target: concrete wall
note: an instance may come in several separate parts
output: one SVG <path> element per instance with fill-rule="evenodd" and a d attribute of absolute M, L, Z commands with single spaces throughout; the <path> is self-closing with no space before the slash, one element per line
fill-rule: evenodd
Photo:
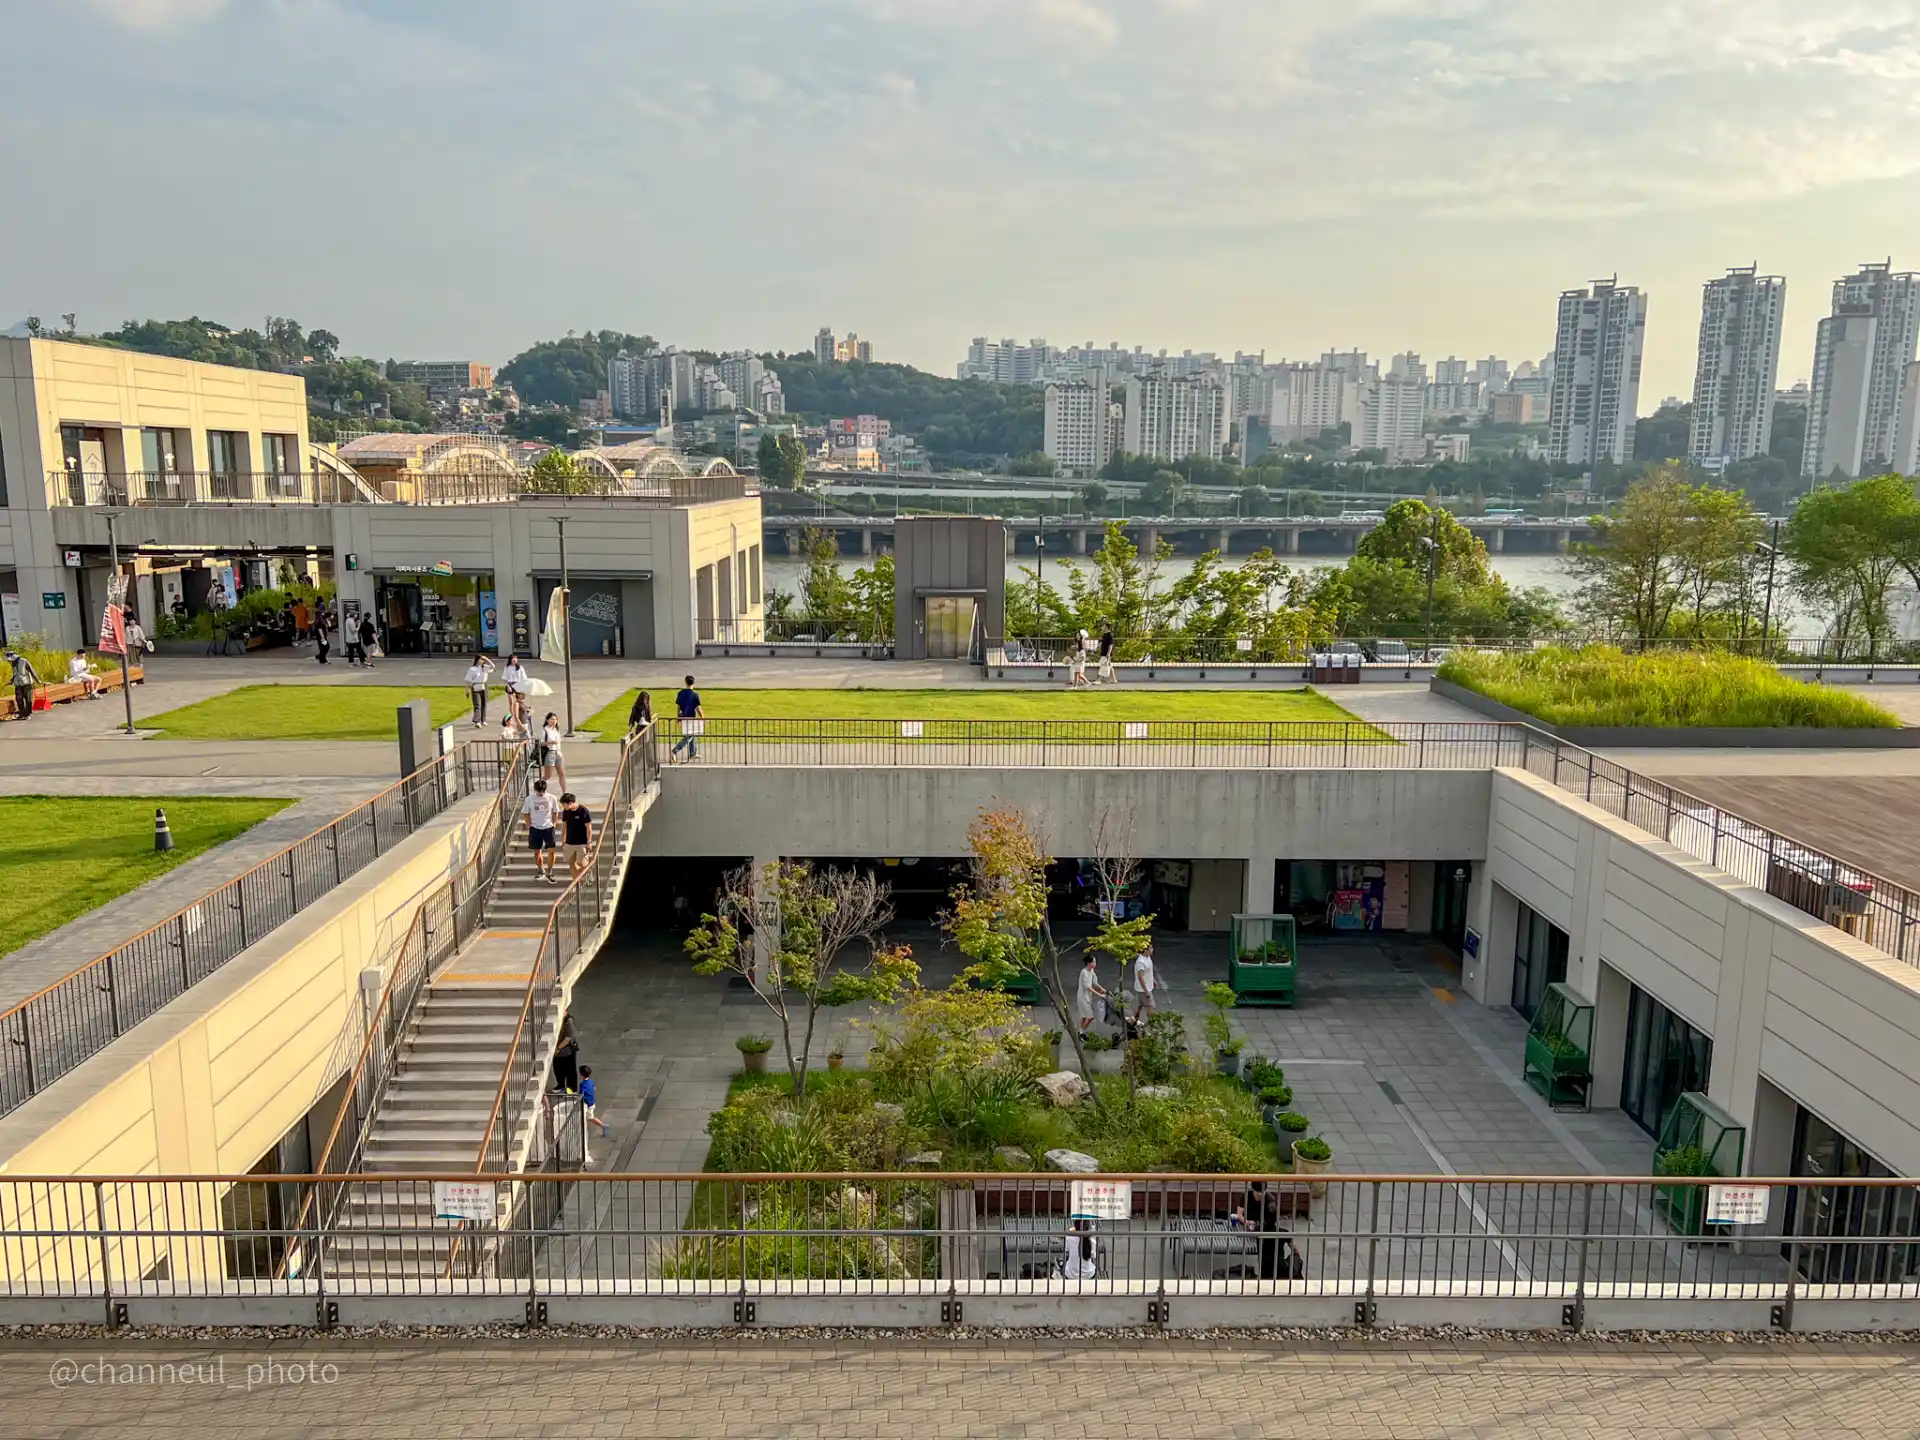
<path fill-rule="evenodd" d="M 1004 602 L 1007 540 L 1005 524 L 997 519 L 924 517 L 899 520 L 895 527 L 895 654 L 898 659 L 927 659 L 928 649 L 925 621 L 925 592 L 977 591 L 975 598 L 986 636 L 1004 635 Z"/>
<path fill-rule="evenodd" d="M 1749 1127 L 1749 1173 L 1756 1173 L 1757 1157 L 1783 1157 L 1788 1139 L 1774 1132 L 1792 1120 L 1791 1108 L 1768 1100 L 1774 1090 L 1823 1117 L 1900 1174 L 1920 1174 L 1920 972 L 1527 774 L 1505 770 L 1494 775 L 1487 860 L 1476 875 L 1471 921 L 1484 935 L 1481 957 L 1465 966 L 1464 984 L 1484 1004 L 1508 1003 L 1517 906 L 1524 901 L 1570 934 L 1568 983 L 1596 1002 L 1597 1102 L 1617 1103 L 1628 988 L 1634 984 L 1714 1039 L 1709 1096 Z"/>
<path fill-rule="evenodd" d="M 492 796 L 475 796 L 430 823 L 385 857 L 279 928 L 0 1122 L 0 1170 L 11 1176 L 238 1174 L 249 1170 L 356 1062 L 360 1040 L 359 974 L 387 959 L 391 944 L 410 925 L 421 896 L 469 860 Z"/>
<path fill-rule="evenodd" d="M 796 855 L 862 857 L 964 855 L 969 825 L 982 808 L 1013 804 L 1034 818 L 1052 852 L 1072 857 L 1091 854 L 1095 828 L 1109 811 L 1131 818 L 1140 857 L 1258 861 L 1270 877 L 1275 857 L 1387 857 L 1412 860 L 1475 859 L 1485 854 L 1491 775 L 1482 771 L 933 769 L 680 767 L 665 771 L 659 800 L 638 840 L 636 854 L 663 856 Z"/>

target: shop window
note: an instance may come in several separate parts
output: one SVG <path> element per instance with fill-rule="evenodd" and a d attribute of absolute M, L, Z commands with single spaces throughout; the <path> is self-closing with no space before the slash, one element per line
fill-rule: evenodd
<path fill-rule="evenodd" d="M 1519 905 L 1511 1000 L 1512 1007 L 1530 1019 L 1541 1002 L 1549 985 L 1567 980 L 1569 935 L 1524 904 Z"/>
<path fill-rule="evenodd" d="M 1710 1037 L 1671 1012 L 1636 986 L 1631 990 L 1626 1040 L 1621 1109 L 1650 1135 L 1659 1136 L 1667 1114 L 1683 1091 L 1707 1091 L 1713 1046 Z"/>
<path fill-rule="evenodd" d="M 1920 1277 L 1920 1204 L 1911 1185 L 1872 1187 L 1815 1186 L 1794 1188 L 1788 1203 L 1787 1233 L 1796 1238 L 1784 1249 L 1807 1279 L 1816 1283 L 1903 1283 Z M 1812 1180 L 1893 1177 L 1894 1172 L 1818 1116 L 1802 1108 L 1796 1119 L 1792 1174 Z"/>

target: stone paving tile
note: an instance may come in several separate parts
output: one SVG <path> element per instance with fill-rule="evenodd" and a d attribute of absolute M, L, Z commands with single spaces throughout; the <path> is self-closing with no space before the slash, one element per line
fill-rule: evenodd
<path fill-rule="evenodd" d="M 1078 1344 L 899 1339 L 832 1343 L 722 1337 L 701 1344 L 565 1337 L 504 1343 L 448 1337 L 429 1342 L 301 1339 L 188 1348 L 166 1342 L 0 1342 L 0 1408 L 8 1437 L 36 1440 L 73 1436 L 385 1440 L 415 1436 L 876 1436 L 1081 1436 L 1442 1437 L 1535 1437 L 1539 1440 L 1802 1434 L 1829 1440 L 1883 1440 L 1920 1435 L 1914 1396 L 1920 1352 L 1907 1345 L 1803 1347 L 1408 1342 L 1106 1341 Z M 59 1364 L 223 1364 L 224 1383 L 192 1386 L 52 1380 Z M 291 1366 L 317 1367 L 318 1379 L 287 1380 Z M 268 1362 L 282 1367 L 280 1383 L 268 1383 Z"/>

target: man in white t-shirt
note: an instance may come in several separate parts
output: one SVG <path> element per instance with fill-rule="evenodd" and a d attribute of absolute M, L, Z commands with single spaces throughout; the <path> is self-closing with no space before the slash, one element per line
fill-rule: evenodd
<path fill-rule="evenodd" d="M 530 847 L 533 853 L 536 870 L 543 881 L 555 884 L 554 867 L 557 854 L 555 828 L 559 807 L 555 798 L 549 795 L 546 780 L 537 780 L 523 803 L 522 813 L 526 820 Z"/>
<path fill-rule="evenodd" d="M 1133 967 L 1133 975 L 1136 998 L 1132 1020 L 1137 1027 L 1146 1013 L 1158 1011 L 1155 996 L 1157 988 L 1152 950 L 1149 945 L 1136 956 Z"/>

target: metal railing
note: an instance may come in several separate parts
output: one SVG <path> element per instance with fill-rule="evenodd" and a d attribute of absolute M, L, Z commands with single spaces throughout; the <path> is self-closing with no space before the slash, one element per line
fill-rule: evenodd
<path fill-rule="evenodd" d="M 584 472 L 573 489 L 563 494 L 535 489 L 525 474 L 468 473 L 408 475 L 396 477 L 394 498 L 421 504 L 501 503 L 522 499 L 546 501 L 616 499 L 626 502 L 675 506 L 750 498 L 761 494 L 757 477 L 750 475 L 654 475 L 614 477 Z"/>
<path fill-rule="evenodd" d="M 500 741 L 469 741 L 164 920 L 0 1014 L 0 1114 L 10 1112 L 214 972 L 462 798 L 499 788 L 505 767 Z"/>
<path fill-rule="evenodd" d="M 1298 644 L 1275 644 L 1234 637 L 1173 635 L 1117 638 L 1114 659 L 1121 665 L 1308 665 L 1314 655 L 1331 652 L 1359 655 L 1364 664 L 1395 668 L 1423 667 L 1439 663 L 1450 651 L 1523 652 L 1553 646 L 1612 645 L 1631 653 L 1696 652 L 1762 658 L 1779 665 L 1825 666 L 1914 663 L 1920 659 L 1920 643 L 1883 638 L 1875 644 L 1862 637 L 1754 637 L 1640 639 L 1582 631 L 1532 637 L 1386 636 L 1322 637 Z M 989 637 L 986 662 L 991 666 L 1061 666 L 1070 662 L 1077 638 L 1064 636 Z M 1089 669 L 1097 663 L 1097 657 L 1089 656 Z"/>
<path fill-rule="evenodd" d="M 1506 722 L 1377 722 L 1032 721 L 856 719 L 714 719 L 704 720 L 698 742 L 701 763 L 756 766 L 986 766 L 990 767 L 1486 769 L 1521 764 L 1529 728 Z"/>
<path fill-rule="evenodd" d="M 1910 965 L 1920 965 L 1920 893 L 1694 795 L 1530 727 L 1518 727 L 1522 733 L 1520 766 L 1608 813 Z"/>
<path fill-rule="evenodd" d="M 1000 1323 L 1166 1324 L 1178 1305 L 1182 1324 L 1387 1324 L 1447 1320 L 1450 1302 L 1469 1323 L 1577 1329 L 1587 1324 L 1754 1329 L 1911 1328 L 1920 1324 L 1920 1224 L 1911 1180 L 1739 1179 L 1680 1177 L 1102 1175 L 1101 1218 L 1073 1232 L 1074 1189 L 1065 1175 L 1011 1174 L 492 1174 L 0 1179 L 0 1318 L 63 1301 L 80 1314 L 156 1323 L 190 1300 L 198 1323 L 363 1323 L 419 1310 L 439 1323 L 524 1301 L 527 1322 L 564 1321 L 566 1304 L 592 1299 L 596 1319 L 723 1326 L 754 1319 L 738 1306 L 778 1300 L 787 1323 L 934 1324 L 991 1315 Z M 484 1231 L 483 1262 L 451 1268 L 445 1258 Z M 351 1230 L 311 1223 L 352 1206 Z M 454 1205 L 505 1219 L 455 1220 Z M 329 1191 L 329 1202 L 301 1208 L 300 1196 Z"/>
<path fill-rule="evenodd" d="M 101 472 L 49 471 L 46 479 L 49 504 L 55 508 L 112 506 L 157 507 L 246 504 L 313 505 L 364 503 L 369 497 L 348 477 L 318 466 L 307 472 Z"/>
<path fill-rule="evenodd" d="M 655 726 L 647 726 L 626 740 L 607 806 L 595 833 L 587 867 L 556 899 L 542 933 L 522 1007 L 475 1160 L 476 1172 L 495 1164 L 503 1172 L 515 1169 L 516 1149 L 539 1103 L 561 1025 L 566 967 L 594 930 L 608 922 L 619 897 L 618 875 L 638 800 L 658 777 L 660 766 Z"/>

